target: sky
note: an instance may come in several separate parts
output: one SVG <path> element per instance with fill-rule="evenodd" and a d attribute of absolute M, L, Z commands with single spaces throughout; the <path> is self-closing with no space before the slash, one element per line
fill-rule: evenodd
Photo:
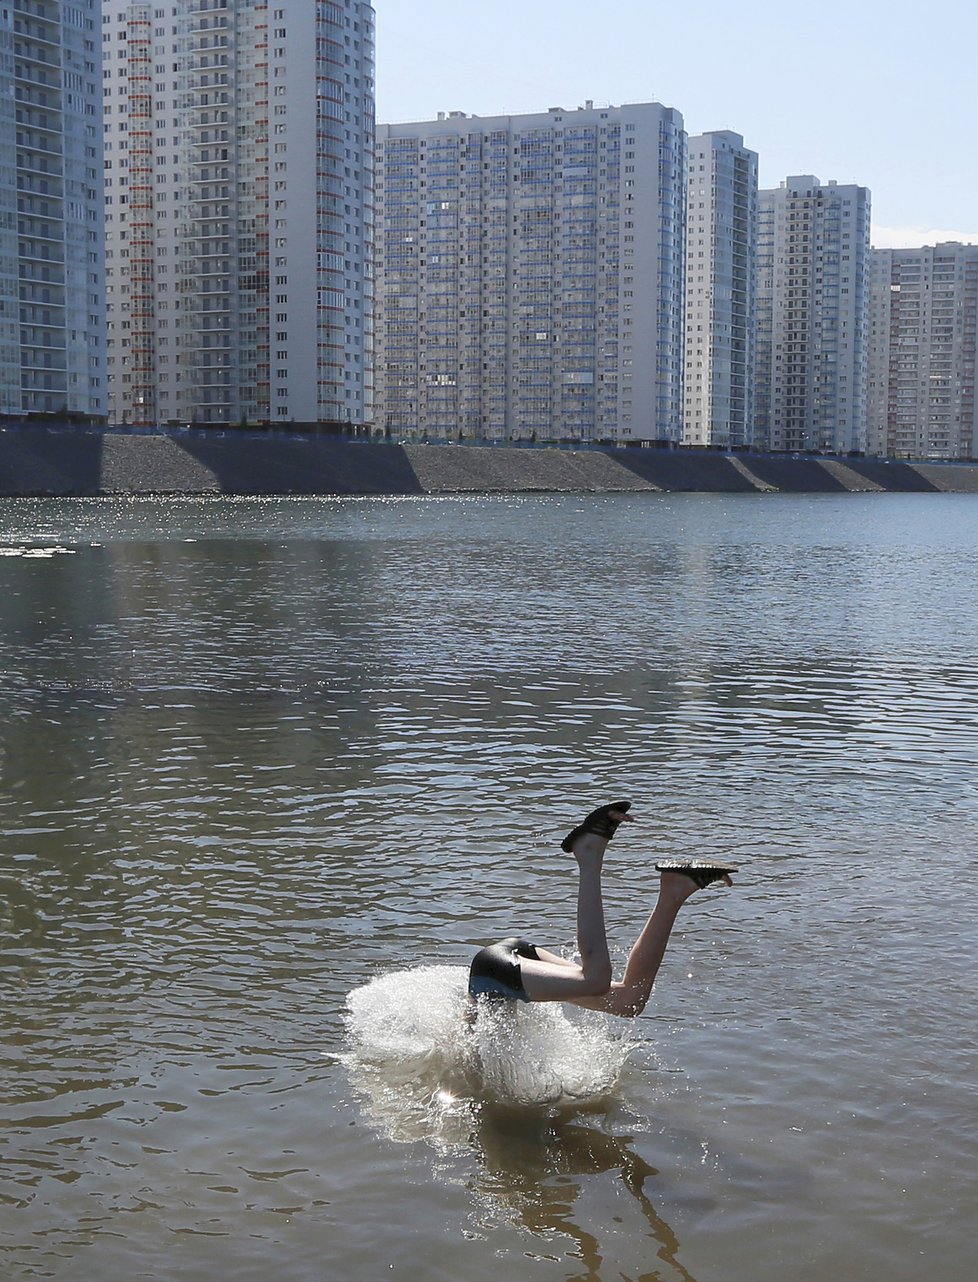
<path fill-rule="evenodd" d="M 452 110 L 483 116 L 545 111 L 553 105 L 571 109 L 591 100 L 597 105 L 655 101 L 680 110 L 690 135 L 723 128 L 739 133 L 759 157 L 761 187 L 775 187 L 790 175 L 810 174 L 871 189 L 874 246 L 911 247 L 954 239 L 978 243 L 978 11 L 976 0 L 931 0 L 926 5 L 899 0 L 822 0 L 811 7 L 767 0 L 603 0 L 374 0 L 377 26 L 377 120 L 384 123 L 427 120 Z"/>

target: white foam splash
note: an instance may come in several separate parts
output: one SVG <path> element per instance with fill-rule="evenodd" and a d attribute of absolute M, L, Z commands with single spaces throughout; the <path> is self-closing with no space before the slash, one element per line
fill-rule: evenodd
<path fill-rule="evenodd" d="M 396 1139 L 447 1137 L 456 1122 L 464 1127 L 473 1105 L 487 1101 L 524 1106 L 576 1103 L 611 1094 L 630 1050 L 628 1038 L 613 1035 L 609 1018 L 551 1003 L 482 1002 L 474 1022 L 467 1022 L 466 970 L 453 966 L 430 966 L 388 973 L 349 994 L 347 1023 L 350 1051 L 346 1058 L 355 1083 L 367 1099 L 368 1114 Z"/>

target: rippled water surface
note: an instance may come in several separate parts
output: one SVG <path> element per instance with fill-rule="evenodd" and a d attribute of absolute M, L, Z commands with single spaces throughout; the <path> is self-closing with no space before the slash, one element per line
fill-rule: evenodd
<path fill-rule="evenodd" d="M 533 1282 L 840 1282 L 971 1282 L 978 1183 L 974 1031 L 978 802 L 978 502 L 969 496 L 639 496 L 382 501 L 9 501 L 0 502 L 0 929 L 0 1277 L 113 1282 L 186 1280 Z M 572 949 L 574 876 L 556 844 L 584 807 L 624 792 L 640 818 L 613 844 L 605 886 L 610 930 L 619 962 L 652 904 L 654 857 L 695 851 L 743 864 L 735 889 L 703 892 L 684 909 L 652 1002 L 632 1025 L 555 1007 L 519 1008 L 469 1029 L 461 1018 L 465 967 L 475 947 L 514 930 Z"/>

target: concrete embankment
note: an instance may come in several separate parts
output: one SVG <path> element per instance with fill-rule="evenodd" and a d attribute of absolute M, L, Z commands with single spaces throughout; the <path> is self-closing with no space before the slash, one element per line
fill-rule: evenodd
<path fill-rule="evenodd" d="M 150 494 L 305 495 L 401 495 L 545 492 L 592 493 L 638 492 L 803 493 L 828 492 L 941 492 L 978 493 L 978 465 L 889 462 L 871 459 L 772 456 L 699 451 L 643 449 L 561 449 L 378 444 L 335 439 L 274 437 L 235 430 L 218 434 L 142 435 L 39 429 L 0 429 L 0 495 L 84 496 Z"/>

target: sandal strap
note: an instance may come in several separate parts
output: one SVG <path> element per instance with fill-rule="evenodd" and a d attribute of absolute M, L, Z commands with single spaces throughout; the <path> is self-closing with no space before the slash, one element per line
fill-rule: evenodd
<path fill-rule="evenodd" d="M 668 871 L 680 873 L 687 876 L 694 881 L 698 888 L 703 889 L 730 874 L 739 871 L 738 866 L 724 864 L 693 861 L 677 861 L 663 861 L 655 864 L 656 870 L 662 872 Z"/>
<path fill-rule="evenodd" d="M 581 835 L 588 833 L 610 840 L 614 835 L 622 820 L 612 818 L 611 811 L 626 812 L 632 804 L 626 800 L 601 806 L 591 812 L 580 825 L 573 829 L 561 843 L 561 848 L 567 853 L 571 853 L 573 845 Z"/>

